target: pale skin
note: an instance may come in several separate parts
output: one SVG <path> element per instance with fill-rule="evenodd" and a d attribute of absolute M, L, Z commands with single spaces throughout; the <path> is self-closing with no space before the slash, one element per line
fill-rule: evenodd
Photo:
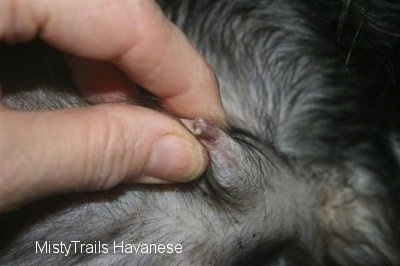
<path fill-rule="evenodd" d="M 134 99 L 133 84 L 139 84 L 158 97 L 163 106 L 176 117 L 185 118 L 204 117 L 225 125 L 226 118 L 218 91 L 218 84 L 212 71 L 179 29 L 168 20 L 153 0 L 128 0 L 124 1 L 92 0 L 83 1 L 63 0 L 46 0 L 24 1 L 18 0 L 1 0 L 0 5 L 0 41 L 8 43 L 24 42 L 38 37 L 65 54 L 76 84 L 84 96 L 93 101 L 112 102 Z M 0 105 L 0 212 L 8 211 L 36 199 L 52 195 L 78 191 L 89 191 L 109 189 L 120 183 L 157 183 L 190 181 L 200 176 L 208 164 L 207 155 L 200 143 L 174 118 L 143 107 L 121 104 L 103 104 L 85 108 L 43 112 L 24 112 L 12 111 Z"/>

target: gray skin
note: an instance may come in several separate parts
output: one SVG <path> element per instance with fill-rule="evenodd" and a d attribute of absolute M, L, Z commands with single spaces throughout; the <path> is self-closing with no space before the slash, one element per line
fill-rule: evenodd
<path fill-rule="evenodd" d="M 396 222 L 396 204 L 389 191 L 392 180 L 398 180 L 399 173 L 395 150 L 398 135 L 395 130 L 380 131 L 379 123 L 370 117 L 376 112 L 382 112 L 382 120 L 387 120 L 378 102 L 379 91 L 366 104 L 362 96 L 368 88 L 369 80 L 360 86 L 354 76 L 343 74 L 344 59 L 338 55 L 336 43 L 322 33 L 321 26 L 329 18 L 339 16 L 341 9 L 323 13 L 328 4 L 304 1 L 202 1 L 190 0 L 186 1 L 159 1 L 166 13 L 187 35 L 212 66 L 219 81 L 221 94 L 231 127 L 225 132 L 209 121 L 199 118 L 181 121 L 206 147 L 212 160 L 209 169 L 198 181 L 188 184 L 151 186 L 141 185 L 123 185 L 106 192 L 66 195 L 33 203 L 17 211 L 0 216 L 0 265 L 29 265 L 38 264 L 61 265 L 160 265 L 400 265 Z M 79 107 L 89 105 L 74 89 L 56 53 L 34 43 L 17 48 L 2 46 L 1 79 L 4 92 L 2 102 L 11 109 L 35 110 Z M 150 243 L 181 245 L 183 252 L 142 254 L 113 250 L 113 242 L 129 244 Z M 153 98 L 140 90 L 144 97 L 136 103 L 162 109 Z M 53 254 L 61 242 L 73 246 L 68 254 Z M 47 240 L 52 252 L 35 253 L 37 240 L 42 247 Z M 16 63 L 18 57 L 29 58 L 20 64 Z M 77 251 L 72 241 L 79 241 Z M 341 6 L 341 1 L 331 1 Z M 12 54 L 11 59 L 4 54 Z"/>

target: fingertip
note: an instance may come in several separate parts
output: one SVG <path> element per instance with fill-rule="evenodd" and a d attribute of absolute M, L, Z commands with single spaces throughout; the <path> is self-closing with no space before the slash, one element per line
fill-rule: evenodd
<path fill-rule="evenodd" d="M 163 136 L 154 143 L 151 150 L 149 158 L 144 169 L 144 173 L 146 176 L 150 176 L 165 180 L 169 180 L 175 182 L 189 182 L 199 177 L 206 169 L 208 162 L 208 157 L 202 145 L 198 141 L 193 138 L 190 139 L 179 136 L 168 134 L 169 135 Z"/>

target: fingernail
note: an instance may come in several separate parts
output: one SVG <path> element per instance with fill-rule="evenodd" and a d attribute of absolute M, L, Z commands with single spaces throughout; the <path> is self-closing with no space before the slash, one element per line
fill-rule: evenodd
<path fill-rule="evenodd" d="M 172 184 L 172 182 L 167 180 L 155 178 L 150 176 L 142 176 L 134 180 L 135 183 L 144 184 Z"/>
<path fill-rule="evenodd" d="M 153 145 L 150 157 L 145 169 L 144 175 L 167 180 L 181 182 L 190 181 L 200 176 L 204 171 L 207 165 L 208 159 L 207 155 L 202 145 L 194 139 L 192 140 L 174 135 L 170 134 L 160 138 Z"/>

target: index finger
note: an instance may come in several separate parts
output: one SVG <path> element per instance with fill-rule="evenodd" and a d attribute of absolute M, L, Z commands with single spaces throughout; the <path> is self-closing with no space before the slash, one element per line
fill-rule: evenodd
<path fill-rule="evenodd" d="M 181 116 L 193 118 L 198 115 L 222 121 L 226 119 L 220 98 L 217 80 L 212 70 L 207 63 L 194 48 L 183 33 L 165 17 L 160 9 L 154 5 L 152 12 L 155 12 L 142 20 L 143 27 L 136 37 L 141 36 L 130 48 L 115 61 L 122 68 L 137 82 L 142 85 L 158 97 L 168 109 Z M 150 1 L 145 3 L 150 6 L 154 1 Z M 139 62 L 146 62 L 143 64 L 137 62 Z"/>
<path fill-rule="evenodd" d="M 218 90 L 218 84 L 212 70 L 190 43 L 182 32 L 167 19 L 157 4 L 151 0 L 111 1 L 104 0 L 72 1 L 65 0 L 55 1 L 48 0 L 28 1 L 21 1 L 5 0 L 0 3 L 0 38 L 10 41 L 26 40 L 38 35 L 53 45 L 65 51 L 82 57 L 113 62 L 127 73 L 134 81 L 147 89 L 160 99 L 164 106 L 179 117 L 192 118 L 196 116 L 202 116 L 225 123 L 225 116 Z"/>

